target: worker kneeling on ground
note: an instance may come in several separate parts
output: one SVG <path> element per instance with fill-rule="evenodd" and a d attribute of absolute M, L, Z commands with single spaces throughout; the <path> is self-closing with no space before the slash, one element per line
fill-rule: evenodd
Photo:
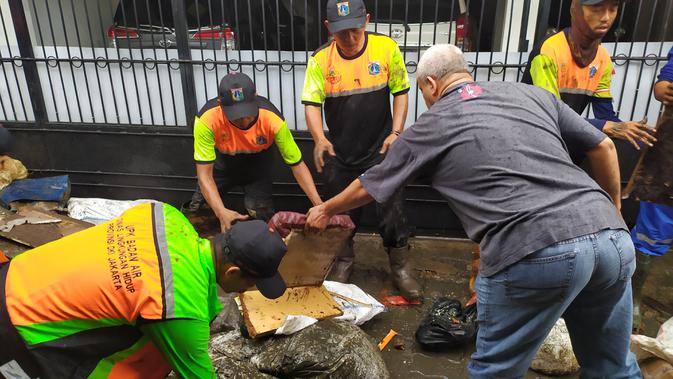
<path fill-rule="evenodd" d="M 7 263 L 0 263 L 0 377 L 80 378 L 84 377 L 163 378 L 172 370 L 186 378 L 209 378 L 215 375 L 208 353 L 209 325 L 222 308 L 217 296 L 217 284 L 226 292 L 241 292 L 254 285 L 268 298 L 277 298 L 286 290 L 277 269 L 287 249 L 280 236 L 260 220 L 239 222 L 228 231 L 209 240 L 200 238 L 189 222 L 177 209 L 162 203 L 135 206 L 118 218 L 21 254 Z"/>
<path fill-rule="evenodd" d="M 219 97 L 208 101 L 199 112 L 194 122 L 194 156 L 198 180 L 198 187 L 185 211 L 189 213 L 198 210 L 206 200 L 220 222 L 222 232 L 227 229 L 235 222 L 252 217 L 267 221 L 274 215 L 272 199 L 272 184 L 274 161 L 272 144 L 277 146 L 285 164 L 289 165 L 296 180 L 313 205 L 319 204 L 321 201 L 310 172 L 302 159 L 302 155 L 279 110 L 267 99 L 257 95 L 253 81 L 245 74 L 233 72 L 221 79 L 218 90 Z M 236 186 L 243 187 L 245 207 L 249 215 L 244 215 L 226 207 L 222 199 L 222 194 Z"/>
<path fill-rule="evenodd" d="M 584 378 L 637 378 L 640 373 L 635 357 L 629 350 L 632 312 L 630 278 L 635 269 L 634 247 L 620 212 L 620 177 L 614 143 L 547 90 L 523 84 L 502 82 L 474 82 L 460 50 L 452 45 L 437 45 L 427 50 L 418 64 L 417 80 L 429 109 L 393 145 L 383 162 L 365 172 L 340 194 L 309 211 L 307 225 L 311 228 L 323 229 L 331 216 L 372 201 L 384 202 L 422 171 L 431 175 L 432 186 L 447 200 L 470 238 L 481 245 L 481 267 L 476 283 L 479 330 L 474 353 L 469 368 L 470 378 L 522 378 L 543 341 L 558 319 L 564 316 Z M 595 176 L 596 182 L 573 163 L 567 148 L 571 144 L 583 147 Z"/>

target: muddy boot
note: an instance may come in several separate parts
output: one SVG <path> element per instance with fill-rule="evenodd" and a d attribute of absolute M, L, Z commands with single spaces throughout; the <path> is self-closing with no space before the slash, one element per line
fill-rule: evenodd
<path fill-rule="evenodd" d="M 413 275 L 412 270 L 412 265 L 409 252 L 409 245 L 397 248 L 387 248 L 393 282 L 404 297 L 408 300 L 413 300 L 421 298 L 421 287 Z"/>
<path fill-rule="evenodd" d="M 327 278 L 327 280 L 339 282 L 344 283 L 348 283 L 350 277 L 352 273 L 354 261 L 353 241 L 351 239 L 346 245 L 337 258 L 333 265 Z"/>
<path fill-rule="evenodd" d="M 652 256 L 644 254 L 637 250 L 636 255 L 636 270 L 631 280 L 632 284 L 633 304 L 633 331 L 640 333 L 642 330 L 642 319 L 641 306 L 642 290 L 650 271 L 653 258 Z"/>
<path fill-rule="evenodd" d="M 197 191 L 193 195 L 190 201 L 183 203 L 180 210 L 183 214 L 187 215 L 191 215 L 195 214 L 198 210 L 202 208 L 205 202 L 205 199 L 201 193 Z"/>

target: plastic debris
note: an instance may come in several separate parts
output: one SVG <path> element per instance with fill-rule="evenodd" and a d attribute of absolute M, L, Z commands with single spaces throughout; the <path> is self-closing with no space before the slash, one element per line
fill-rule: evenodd
<path fill-rule="evenodd" d="M 383 351 L 386 347 L 398 333 L 392 329 L 391 329 L 378 345 L 379 351 Z"/>
<path fill-rule="evenodd" d="M 531 364 L 531 369 L 535 371 L 543 374 L 556 376 L 569 375 L 578 371 L 580 367 L 573 352 L 571 340 L 564 319 L 559 319 L 551 330 L 538 351 Z"/>

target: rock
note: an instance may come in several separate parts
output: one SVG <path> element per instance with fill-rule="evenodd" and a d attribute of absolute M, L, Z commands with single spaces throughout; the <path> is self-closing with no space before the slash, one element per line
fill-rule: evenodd
<path fill-rule="evenodd" d="M 577 372 L 580 368 L 573 351 L 569 334 L 564 319 L 559 319 L 541 346 L 531 365 L 531 369 L 542 374 L 558 376 L 571 374 Z"/>

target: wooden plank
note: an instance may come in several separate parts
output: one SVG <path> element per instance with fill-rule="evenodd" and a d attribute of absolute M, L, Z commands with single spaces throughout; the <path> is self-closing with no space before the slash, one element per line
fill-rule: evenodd
<path fill-rule="evenodd" d="M 657 141 L 653 147 L 644 149 L 635 168 L 623 195 L 624 198 L 632 197 L 636 200 L 661 204 L 669 206 L 673 206 L 673 161 L 673 107 L 668 106 L 659 118 L 656 128 Z"/>
<path fill-rule="evenodd" d="M 306 233 L 302 230 L 292 230 L 285 240 L 288 250 L 279 267 L 279 271 L 288 288 L 299 286 L 321 286 L 338 254 L 344 247 L 352 231 L 338 228 L 333 228 L 320 233 L 310 232 Z"/>
<path fill-rule="evenodd" d="M 272 333 L 282 325 L 288 315 L 302 315 L 321 320 L 333 317 L 341 316 L 343 312 L 323 285 L 319 287 L 300 287 L 288 288 L 284 295 L 277 299 L 273 300 L 265 298 L 259 291 L 246 291 L 239 296 L 244 318 L 250 336 L 254 338 Z"/>

